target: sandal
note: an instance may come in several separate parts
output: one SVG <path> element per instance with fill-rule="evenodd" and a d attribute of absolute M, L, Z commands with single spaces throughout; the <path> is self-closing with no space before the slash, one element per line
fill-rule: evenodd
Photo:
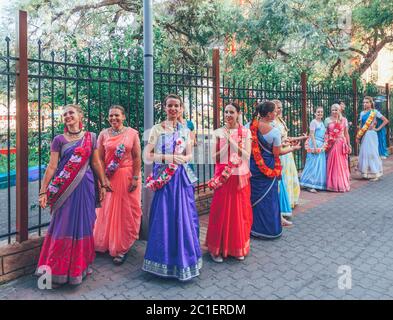
<path fill-rule="evenodd" d="M 281 225 L 284 227 L 289 227 L 293 226 L 293 222 L 289 221 L 282 217 L 281 218 Z"/>
<path fill-rule="evenodd" d="M 113 263 L 116 265 L 122 265 L 125 261 L 127 257 L 128 253 L 124 253 L 126 254 L 120 254 L 113 258 Z"/>

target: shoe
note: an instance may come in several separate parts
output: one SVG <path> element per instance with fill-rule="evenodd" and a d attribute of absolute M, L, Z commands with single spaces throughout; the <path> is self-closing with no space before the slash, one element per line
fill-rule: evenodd
<path fill-rule="evenodd" d="M 308 191 L 312 193 L 317 193 L 317 190 L 313 188 L 308 189 Z"/>
<path fill-rule="evenodd" d="M 128 253 L 124 253 L 126 254 L 120 254 L 117 256 L 113 258 L 113 263 L 118 266 L 123 264 L 126 260 Z"/>
<path fill-rule="evenodd" d="M 223 262 L 223 258 L 219 255 L 220 256 L 214 256 L 214 255 L 210 253 L 210 255 L 213 261 L 217 263 L 221 263 Z"/>
<path fill-rule="evenodd" d="M 386 160 L 388 158 L 386 156 L 382 156 L 381 158 L 382 160 Z"/>
<path fill-rule="evenodd" d="M 245 259 L 245 257 L 243 256 L 238 256 L 240 257 L 235 257 L 236 259 L 240 261 L 244 261 Z"/>
<path fill-rule="evenodd" d="M 373 179 L 369 179 L 369 181 L 374 182 L 378 181 L 380 179 L 378 178 L 371 178 Z"/>

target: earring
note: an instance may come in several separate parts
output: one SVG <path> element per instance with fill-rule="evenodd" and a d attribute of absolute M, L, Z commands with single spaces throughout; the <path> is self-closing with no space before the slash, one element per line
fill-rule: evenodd
<path fill-rule="evenodd" d="M 65 124 L 64 127 L 64 131 L 63 129 L 64 133 L 68 133 L 68 128 Z"/>

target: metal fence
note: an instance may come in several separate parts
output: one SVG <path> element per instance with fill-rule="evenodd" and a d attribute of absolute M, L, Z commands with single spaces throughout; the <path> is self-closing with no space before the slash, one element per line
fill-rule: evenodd
<path fill-rule="evenodd" d="M 43 174 L 50 155 L 50 143 L 55 135 L 63 132 L 60 107 L 69 103 L 79 103 L 85 111 L 85 125 L 87 129 L 97 133 L 109 125 L 106 121 L 108 109 L 112 104 L 119 104 L 125 107 L 127 114 L 127 125 L 138 129 L 142 138 L 143 128 L 143 89 L 142 52 L 138 49 L 120 53 L 93 54 L 90 50 L 83 52 L 54 52 L 43 50 L 41 42 L 31 45 L 26 68 L 28 75 L 28 128 L 27 132 L 28 152 L 29 181 L 21 190 L 28 190 L 28 194 L 19 199 L 14 185 L 19 181 L 15 175 L 17 158 L 24 154 L 20 150 L 16 151 L 17 140 L 16 117 L 18 101 L 21 97 L 16 94 L 16 86 L 23 71 L 17 66 L 21 56 L 13 52 L 14 45 L 8 37 L 0 53 L 0 148 L 2 152 L 0 156 L 0 200 L 4 205 L 0 207 L 0 239 L 10 243 L 13 237 L 25 232 L 41 234 L 43 229 L 48 225 L 50 218 L 48 210 L 39 209 L 37 197 L 41 184 L 40 178 Z M 302 73 L 300 82 L 290 81 L 272 83 L 264 81 L 238 82 L 219 73 L 219 51 L 214 49 L 212 64 L 203 68 L 185 66 L 181 68 L 169 67 L 156 69 L 154 73 L 154 114 L 155 124 L 162 120 L 164 116 L 162 101 L 168 93 L 175 93 L 183 97 L 186 113 L 186 118 L 194 123 L 198 146 L 194 158 L 196 163 L 194 167 L 199 180 L 198 193 L 205 191 L 207 182 L 213 174 L 214 167 L 210 163 L 210 139 L 214 129 L 223 124 L 224 118 L 223 107 L 230 101 L 237 101 L 241 107 L 243 116 L 243 123 L 250 121 L 254 109 L 258 102 L 264 99 L 280 99 L 283 103 L 283 116 L 290 130 L 290 136 L 297 136 L 305 132 L 317 106 L 323 106 L 327 117 L 330 112 L 330 106 L 339 99 L 344 100 L 347 106 L 345 115 L 352 124 L 350 134 L 353 144 L 358 115 L 362 109 L 362 100 L 364 95 L 385 96 L 382 111 L 385 115 L 389 115 L 393 124 L 393 115 L 388 111 L 389 99 L 393 98 L 388 86 L 383 90 L 376 90 L 371 87 L 364 88 L 355 80 L 351 83 L 316 84 L 307 83 L 306 75 Z M 296 152 L 295 157 L 297 167 L 301 170 L 303 163 L 302 152 Z M 21 207 L 21 203 L 28 207 L 27 213 Z M 392 130 L 387 133 L 391 139 Z"/>

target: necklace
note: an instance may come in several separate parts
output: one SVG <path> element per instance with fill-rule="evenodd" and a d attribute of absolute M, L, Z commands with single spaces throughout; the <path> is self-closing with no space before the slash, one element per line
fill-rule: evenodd
<path fill-rule="evenodd" d="M 82 129 L 77 132 L 73 132 L 68 130 L 67 133 L 70 135 L 79 135 L 82 131 Z"/>
<path fill-rule="evenodd" d="M 72 139 L 69 140 L 78 140 L 82 137 L 84 133 L 83 134 L 82 130 L 81 130 L 77 133 L 66 132 L 66 135 Z"/>
<path fill-rule="evenodd" d="M 113 136 L 117 136 L 121 134 L 124 130 L 125 129 L 123 126 L 122 128 L 118 130 L 113 130 L 115 129 L 111 128 L 111 133 Z"/>

